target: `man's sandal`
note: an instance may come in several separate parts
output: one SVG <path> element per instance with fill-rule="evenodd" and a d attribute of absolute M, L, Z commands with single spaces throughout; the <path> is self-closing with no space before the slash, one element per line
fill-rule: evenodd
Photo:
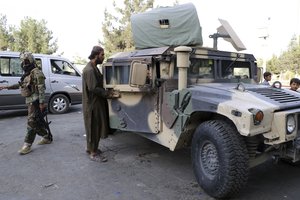
<path fill-rule="evenodd" d="M 103 152 L 99 149 L 97 149 L 96 153 L 98 154 L 102 154 Z M 89 154 L 91 154 L 90 150 L 86 149 L 86 153 Z"/>
<path fill-rule="evenodd" d="M 93 161 L 98 162 L 107 162 L 107 158 L 101 155 L 97 154 L 95 155 L 90 155 L 90 159 Z"/>

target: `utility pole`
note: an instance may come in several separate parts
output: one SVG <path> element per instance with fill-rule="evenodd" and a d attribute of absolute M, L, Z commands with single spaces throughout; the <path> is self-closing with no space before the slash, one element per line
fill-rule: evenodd
<path fill-rule="evenodd" d="M 262 44 L 264 52 L 263 50 L 263 66 L 262 64 L 263 69 L 263 73 L 266 72 L 267 56 L 267 48 L 268 44 L 267 40 L 269 37 L 269 26 L 271 18 L 269 16 L 267 19 L 266 26 L 259 28 L 260 32 L 261 32 L 259 36 L 259 38 L 263 39 L 263 44 Z"/>

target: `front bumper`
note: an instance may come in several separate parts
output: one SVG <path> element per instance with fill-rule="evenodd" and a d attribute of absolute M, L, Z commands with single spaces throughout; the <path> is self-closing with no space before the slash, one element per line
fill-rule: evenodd
<path fill-rule="evenodd" d="M 265 144 L 273 145 L 276 144 L 280 144 L 285 143 L 289 141 L 293 141 L 300 136 L 300 124 L 299 126 L 300 120 L 300 109 L 294 109 L 292 110 L 282 111 L 274 113 L 271 126 L 271 130 L 269 132 L 262 134 L 265 138 Z M 287 116 L 290 116 L 288 115 L 293 115 L 295 119 L 296 123 L 296 127 L 290 134 L 287 130 Z"/>

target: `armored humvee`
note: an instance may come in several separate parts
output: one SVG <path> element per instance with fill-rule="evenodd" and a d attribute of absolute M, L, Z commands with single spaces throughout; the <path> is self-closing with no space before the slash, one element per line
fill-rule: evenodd
<path fill-rule="evenodd" d="M 200 45 L 168 46 L 138 49 L 130 52 L 123 52 L 110 57 L 103 66 L 104 87 L 114 93 L 114 98 L 108 100 L 110 127 L 118 130 L 135 132 L 168 148 L 172 151 L 181 148 L 191 146 L 192 164 L 197 181 L 207 194 L 217 198 L 227 198 L 237 193 L 246 184 L 250 168 L 262 163 L 272 157 L 285 159 L 291 162 L 299 162 L 300 136 L 299 120 L 300 116 L 300 93 L 281 88 L 279 84 L 268 86 L 258 84 L 259 75 L 255 57 L 251 54 L 222 51 L 212 48 L 205 48 Z"/>

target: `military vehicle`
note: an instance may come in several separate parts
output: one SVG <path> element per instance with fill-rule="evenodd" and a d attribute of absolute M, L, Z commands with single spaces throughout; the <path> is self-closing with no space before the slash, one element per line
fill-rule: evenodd
<path fill-rule="evenodd" d="M 139 23 L 147 27 L 145 34 L 135 35 L 137 20 L 143 19 L 143 13 L 137 16 L 133 15 L 132 23 L 133 35 L 139 49 L 129 52 L 122 52 L 110 57 L 103 66 L 104 84 L 106 89 L 114 93 L 114 98 L 108 100 L 110 127 L 117 130 L 134 132 L 168 148 L 172 151 L 186 147 L 191 147 L 191 155 L 193 168 L 197 181 L 207 194 L 216 198 L 228 198 L 237 194 L 247 181 L 250 168 L 258 165 L 271 158 L 285 159 L 291 162 L 299 161 L 300 141 L 299 137 L 300 97 L 299 93 L 281 88 L 280 82 L 271 86 L 259 85 L 260 74 L 254 55 L 245 53 L 221 51 L 216 48 L 207 48 L 202 46 L 202 38 L 196 41 L 192 39 L 187 42 L 184 35 L 171 35 L 172 31 L 168 30 L 167 38 L 179 36 L 181 45 L 175 44 L 164 46 L 165 38 L 158 38 L 153 46 L 152 39 L 156 37 L 157 30 L 149 30 L 150 23 Z M 213 39 L 223 36 L 234 44 L 239 51 L 245 49 L 243 45 L 225 20 L 220 20 L 222 26 L 218 28 L 218 33 L 211 35 Z M 157 16 L 153 21 L 162 25 L 162 31 L 175 26 L 171 24 L 175 19 L 165 17 L 157 22 Z M 179 15 L 180 21 L 185 24 L 190 23 L 190 16 L 186 21 L 182 22 L 184 15 Z M 192 5 L 188 4 L 188 15 L 194 11 Z M 161 9 L 166 16 L 168 9 L 178 9 L 175 7 Z M 152 11 L 148 11 L 146 17 L 148 19 Z M 183 29 L 188 31 L 188 35 L 194 29 Z M 139 42 L 138 38 L 147 35 Z M 181 11 L 186 7 L 180 6 Z"/>

